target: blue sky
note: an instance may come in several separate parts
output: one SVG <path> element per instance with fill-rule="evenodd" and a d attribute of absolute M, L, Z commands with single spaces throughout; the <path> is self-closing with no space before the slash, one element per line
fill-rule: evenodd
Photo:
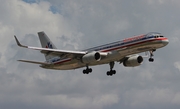
<path fill-rule="evenodd" d="M 54 14 L 58 12 L 58 11 L 55 5 L 51 5 L 49 10 L 53 12 Z M 32 4 L 30 3 L 38 3 L 42 0 L 23 0 L 24 2 Z M 45 1 L 46 1 L 47 0 L 45 0 Z"/>
<path fill-rule="evenodd" d="M 41 0 L 23 0 L 24 2 L 31 3 L 36 3 L 40 1 Z"/>

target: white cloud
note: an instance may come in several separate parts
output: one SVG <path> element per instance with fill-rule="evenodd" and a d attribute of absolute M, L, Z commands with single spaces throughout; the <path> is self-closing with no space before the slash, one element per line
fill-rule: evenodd
<path fill-rule="evenodd" d="M 177 1 L 171 2 L 173 1 L 162 0 L 156 1 L 150 0 L 146 1 L 138 0 L 134 2 L 123 0 L 113 0 L 111 1 L 107 0 L 99 1 L 95 0 L 89 1 L 75 0 L 41 0 L 37 3 L 27 3 L 20 0 L 1 0 L 0 9 L 0 45 L 1 49 L 0 54 L 0 104 L 2 108 L 35 108 L 46 108 L 57 109 L 62 108 L 66 109 L 73 108 L 71 109 L 88 108 L 86 109 L 95 108 L 101 109 L 104 108 L 110 108 L 114 109 L 121 108 L 125 109 L 148 108 L 154 107 L 155 108 L 164 109 L 169 107 L 174 108 L 179 107 L 179 80 L 180 74 L 179 47 L 179 7 Z M 45 31 L 59 49 L 81 49 L 119 40 L 123 38 L 152 31 L 159 31 L 170 39 L 170 44 L 166 47 L 155 52 L 155 62 L 153 63 L 144 62 L 143 65 L 136 68 L 125 68 L 117 63 L 115 67 L 117 74 L 112 77 L 106 77 L 106 71 L 109 70 L 109 65 L 106 65 L 93 67 L 93 73 L 88 75 L 82 75 L 82 69 L 66 71 L 59 71 L 47 70 L 40 68 L 36 65 L 21 63 L 16 61 L 17 59 L 44 60 L 43 54 L 38 52 L 17 47 L 13 35 L 16 34 L 20 41 L 25 44 L 35 46 L 40 46 L 36 32 Z M 50 6 L 55 6 L 58 12 L 54 13 L 50 11 Z"/>
<path fill-rule="evenodd" d="M 179 105 L 180 101 L 180 93 L 176 93 L 178 94 L 175 94 L 174 98 L 172 99 L 172 103 L 177 104 L 175 105 Z"/>
<path fill-rule="evenodd" d="M 174 65 L 180 72 L 180 62 L 175 62 Z"/>

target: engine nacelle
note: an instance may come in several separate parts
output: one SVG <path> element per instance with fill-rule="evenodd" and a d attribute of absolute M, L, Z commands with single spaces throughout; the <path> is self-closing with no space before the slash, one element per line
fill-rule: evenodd
<path fill-rule="evenodd" d="M 96 52 L 95 51 L 90 53 L 89 53 L 83 56 L 82 58 L 82 62 L 87 64 L 99 61 L 103 58 L 101 57 L 108 55 L 104 53 Z"/>
<path fill-rule="evenodd" d="M 126 67 L 133 67 L 141 65 L 142 61 L 143 63 L 143 58 L 144 57 L 137 55 L 129 57 L 128 58 L 124 60 L 123 65 Z"/>

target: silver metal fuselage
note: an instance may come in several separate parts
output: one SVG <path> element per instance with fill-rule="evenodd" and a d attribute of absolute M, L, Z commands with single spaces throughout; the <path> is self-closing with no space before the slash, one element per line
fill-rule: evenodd
<path fill-rule="evenodd" d="M 89 53 L 95 51 L 100 52 L 104 52 L 108 54 L 104 59 L 103 57 L 100 61 L 92 62 L 94 63 L 89 63 L 88 66 L 92 66 L 96 65 L 107 64 L 113 61 L 119 61 L 125 57 L 129 55 L 131 55 L 148 51 L 155 50 L 159 48 L 161 48 L 165 46 L 169 43 L 168 39 L 164 37 L 158 33 L 149 33 L 149 34 L 137 36 L 135 37 L 125 39 L 121 41 L 116 42 L 100 46 L 84 50 L 82 51 L 87 51 L 87 53 Z M 81 59 L 73 58 L 64 58 L 54 62 L 50 65 L 41 65 L 41 67 L 48 69 L 62 70 L 66 70 L 75 69 L 87 66 L 87 64 L 83 63 Z M 160 37 L 155 37 L 158 36 Z"/>

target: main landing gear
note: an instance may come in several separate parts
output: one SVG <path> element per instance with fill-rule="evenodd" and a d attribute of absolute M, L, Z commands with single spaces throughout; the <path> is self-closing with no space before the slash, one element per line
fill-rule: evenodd
<path fill-rule="evenodd" d="M 83 74 L 88 74 L 92 72 L 92 69 L 87 66 L 89 65 L 85 66 L 87 67 L 84 71 L 83 69 Z"/>
<path fill-rule="evenodd" d="M 150 52 L 149 50 L 150 54 L 149 62 L 154 62 L 154 60 L 153 56 L 154 56 L 153 52 L 157 51 L 155 49 L 151 51 Z"/>
<path fill-rule="evenodd" d="M 108 77 L 109 76 L 113 76 L 112 75 L 116 74 L 116 70 L 113 70 L 114 66 L 115 63 L 113 62 L 111 62 L 109 63 L 110 67 L 110 71 L 107 72 Z M 83 69 L 83 74 L 88 74 L 92 72 L 92 69 L 88 67 L 88 65 L 85 66 L 87 67 L 84 71 Z"/>
<path fill-rule="evenodd" d="M 108 77 L 109 76 L 113 76 L 111 75 L 116 74 L 116 70 L 112 70 L 114 66 L 114 62 L 111 62 L 109 63 L 110 67 L 110 71 L 107 72 Z"/>

